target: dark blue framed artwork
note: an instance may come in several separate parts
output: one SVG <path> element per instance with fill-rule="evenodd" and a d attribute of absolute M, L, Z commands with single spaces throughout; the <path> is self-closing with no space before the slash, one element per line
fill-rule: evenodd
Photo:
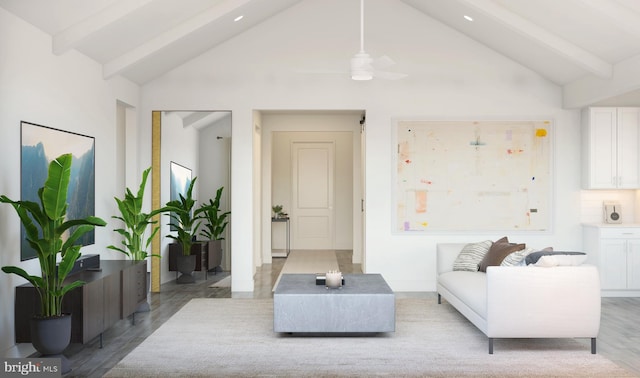
<path fill-rule="evenodd" d="M 192 170 L 172 161 L 170 163 L 170 201 L 178 200 L 180 199 L 180 195 L 185 196 L 188 189 L 191 183 L 192 177 Z M 173 223 L 174 221 L 173 217 L 171 217 L 170 224 L 170 230 L 175 231 L 177 230 Z"/>
<path fill-rule="evenodd" d="M 67 219 L 83 218 L 95 215 L 95 139 L 92 137 L 36 124 L 22 121 L 21 126 L 21 200 L 40 203 L 37 192 L 44 185 L 48 172 L 48 166 L 51 161 L 62 154 L 71 153 L 73 157 L 70 182 L 67 199 Z M 21 261 L 36 258 L 36 253 L 26 241 L 25 228 L 21 226 Z M 83 236 L 77 243 L 83 245 L 95 244 L 95 231 L 91 231 Z"/>

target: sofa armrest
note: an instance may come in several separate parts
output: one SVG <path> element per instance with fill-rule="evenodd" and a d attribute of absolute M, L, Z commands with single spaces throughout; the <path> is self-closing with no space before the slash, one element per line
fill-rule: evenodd
<path fill-rule="evenodd" d="M 447 272 L 453 271 L 453 264 L 459 254 L 464 247 L 468 243 L 438 243 L 436 249 L 437 247 L 437 271 L 438 275 Z"/>
<path fill-rule="evenodd" d="M 547 268 L 529 266 L 525 267 L 488 267 L 487 272 L 487 337 L 596 337 L 599 331 L 601 307 L 600 282 L 597 267 L 589 265 L 563 266 Z"/>

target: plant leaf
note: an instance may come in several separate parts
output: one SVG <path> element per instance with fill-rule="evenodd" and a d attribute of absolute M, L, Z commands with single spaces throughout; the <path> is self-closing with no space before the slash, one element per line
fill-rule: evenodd
<path fill-rule="evenodd" d="M 49 173 L 42 191 L 42 204 L 46 215 L 51 219 L 57 219 L 63 216 L 66 212 L 67 200 L 66 196 L 67 194 L 70 177 L 72 158 L 72 154 L 63 154 L 51 162 L 49 166 Z"/>

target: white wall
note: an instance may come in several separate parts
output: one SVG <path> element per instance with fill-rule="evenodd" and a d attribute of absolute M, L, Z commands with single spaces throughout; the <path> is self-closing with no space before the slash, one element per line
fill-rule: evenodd
<path fill-rule="evenodd" d="M 622 223 L 640 223 L 640 219 L 636 218 L 637 210 L 637 196 L 640 191 L 632 190 L 581 190 L 581 221 L 584 223 L 603 223 L 603 202 L 617 202 L 621 206 L 616 210 L 620 213 Z"/>
<path fill-rule="evenodd" d="M 100 254 L 102 259 L 120 259 L 123 255 L 106 249 L 107 245 L 115 243 L 117 239 L 112 231 L 115 225 L 111 221 L 111 216 L 116 214 L 117 208 L 113 197 L 123 195 L 116 182 L 122 183 L 123 172 L 118 172 L 116 165 L 118 150 L 116 146 L 116 105 L 118 100 L 133 106 L 138 106 L 138 86 L 120 78 L 107 81 L 102 80 L 102 67 L 74 50 L 60 56 L 54 56 L 51 52 L 51 38 L 45 34 L 0 8 L 0 116 L 0 127 L 2 134 L 0 141 L 0 193 L 14 199 L 20 199 L 20 121 L 26 121 L 95 137 L 96 147 L 96 215 L 106 220 L 110 224 L 96 230 L 96 244 L 82 248 L 83 254 Z M 0 205 L 0 266 L 15 265 L 35 274 L 39 272 L 37 260 L 19 261 L 19 221 L 13 209 L 7 205 Z M 26 282 L 17 276 L 0 273 L 0 353 L 14 345 L 14 287 Z"/>
<path fill-rule="evenodd" d="M 251 208 L 254 193 L 252 148 L 254 110 L 288 110 L 364 109 L 367 116 L 366 148 L 366 272 L 382 272 L 394 290 L 433 290 L 435 288 L 435 246 L 438 241 L 474 241 L 487 238 L 497 239 L 506 233 L 396 235 L 391 233 L 394 146 L 392 145 L 393 119 L 522 119 L 529 118 L 554 120 L 553 136 L 555 149 L 562 148 L 562 159 L 555 159 L 554 230 L 549 233 L 508 233 L 513 239 L 533 246 L 580 249 L 580 144 L 579 111 L 561 109 L 561 88 L 485 47 L 425 16 L 402 3 L 369 0 L 367 10 L 367 49 L 374 57 L 385 53 L 400 63 L 395 67 L 399 71 L 411 69 L 412 76 L 396 81 L 374 80 L 369 82 L 350 81 L 347 74 L 304 74 L 300 70 L 347 70 L 349 59 L 357 50 L 359 29 L 353 15 L 358 15 L 358 1 L 348 2 L 342 0 L 304 1 L 143 87 L 142 113 L 163 108 L 233 109 L 233 291 L 251 291 L 253 286 L 254 235 L 258 235 Z M 339 1 L 346 4 L 345 12 L 335 15 L 327 1 Z M 418 48 L 432 51 L 425 60 L 414 53 Z"/>
<path fill-rule="evenodd" d="M 209 199 L 215 199 L 217 189 L 223 187 L 220 205 L 223 212 L 230 210 L 230 194 L 232 190 L 230 186 L 230 173 L 231 164 L 230 160 L 231 136 L 231 124 L 232 118 L 230 113 L 229 116 L 222 119 L 209 126 L 204 128 L 199 131 L 198 144 L 200 175 L 198 179 L 199 198 L 200 202 L 208 202 Z M 229 241 L 230 230 L 228 226 L 224 234 L 223 248 L 223 255 L 221 267 L 225 270 L 230 270 L 231 265 L 230 258 L 230 239 Z"/>

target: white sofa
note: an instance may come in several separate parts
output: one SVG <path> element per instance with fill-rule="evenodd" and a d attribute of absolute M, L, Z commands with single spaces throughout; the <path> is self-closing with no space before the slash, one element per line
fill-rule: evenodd
<path fill-rule="evenodd" d="M 446 243 L 437 245 L 437 282 L 438 304 L 444 298 L 488 337 L 489 345 L 489 353 L 493 354 L 493 338 L 591 338 L 591 353 L 596 354 L 596 338 L 599 331 L 601 308 L 600 283 L 597 268 L 591 265 L 546 267 L 523 266 L 489 266 L 486 272 L 453 271 L 453 263 L 465 244 L 461 243 Z"/>

